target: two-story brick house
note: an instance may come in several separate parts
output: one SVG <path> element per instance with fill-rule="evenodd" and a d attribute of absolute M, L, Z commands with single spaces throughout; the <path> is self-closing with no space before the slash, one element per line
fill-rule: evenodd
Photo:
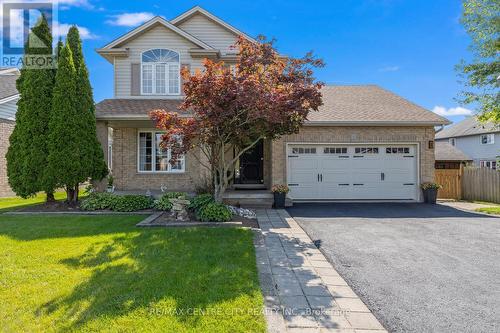
<path fill-rule="evenodd" d="M 273 183 L 288 184 L 291 189 L 290 197 L 296 200 L 397 200 L 420 201 L 419 183 L 434 180 L 434 126 L 449 123 L 445 119 L 377 86 L 326 86 L 322 90 L 324 104 L 318 112 L 312 112 L 300 133 L 287 136 L 272 142 L 264 140 L 239 160 L 233 187 L 269 189 Z M 177 108 L 183 99 L 180 69 L 185 66 L 192 71 L 201 70 L 204 57 L 219 60 L 231 65 L 237 58 L 233 45 L 238 35 L 253 39 L 200 7 L 196 7 L 169 21 L 158 16 L 97 50 L 114 68 L 114 97 L 97 103 L 96 110 L 98 134 L 112 168 L 116 189 L 121 190 L 158 190 L 162 184 L 173 190 L 192 191 L 205 172 L 194 156 L 200 153 L 194 150 L 173 165 L 169 164 L 169 152 L 159 148 L 159 135 L 148 115 L 151 110 L 158 109 L 180 112 Z M 108 129 L 112 129 L 113 151 L 108 149 Z"/>

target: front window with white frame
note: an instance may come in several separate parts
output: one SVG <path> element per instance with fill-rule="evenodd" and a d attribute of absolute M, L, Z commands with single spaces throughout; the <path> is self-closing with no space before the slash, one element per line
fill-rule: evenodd
<path fill-rule="evenodd" d="M 141 62 L 141 92 L 145 95 L 180 95 L 180 57 L 178 52 L 166 49 L 152 49 L 142 53 Z"/>
<path fill-rule="evenodd" d="M 484 134 L 480 136 L 480 140 L 481 144 L 494 144 L 494 134 Z"/>
<path fill-rule="evenodd" d="M 171 150 L 160 147 L 162 132 L 150 131 L 139 131 L 138 136 L 138 172 L 153 172 L 176 173 L 185 171 L 185 158 L 182 154 L 174 163 L 170 163 L 171 157 Z"/>

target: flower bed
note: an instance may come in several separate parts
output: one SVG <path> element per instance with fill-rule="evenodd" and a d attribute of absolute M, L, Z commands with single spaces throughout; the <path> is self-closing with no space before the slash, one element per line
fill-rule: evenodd
<path fill-rule="evenodd" d="M 227 222 L 233 220 L 235 216 L 253 219 L 255 214 L 251 211 L 229 206 L 215 201 L 212 195 L 208 194 L 203 194 L 191 197 L 187 193 L 181 192 L 169 192 L 164 194 L 158 199 L 154 200 L 152 197 L 143 195 L 117 195 L 110 193 L 104 193 L 94 192 L 81 202 L 80 206 L 80 210 L 91 211 L 108 210 L 120 212 L 130 212 L 148 209 L 152 209 L 166 212 L 166 217 L 174 220 L 178 219 L 207 222 Z"/>

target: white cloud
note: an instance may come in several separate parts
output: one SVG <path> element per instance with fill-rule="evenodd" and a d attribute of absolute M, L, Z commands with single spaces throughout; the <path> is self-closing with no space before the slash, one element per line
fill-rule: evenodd
<path fill-rule="evenodd" d="M 23 47 L 24 40 L 23 31 L 23 23 L 24 25 L 23 16 L 23 10 L 9 10 L 10 18 L 10 36 L 8 36 L 10 43 L 9 45 L 12 47 Z M 0 6 L 0 22 L 3 22 L 3 6 Z"/>
<path fill-rule="evenodd" d="M 385 66 L 387 67 L 383 67 L 379 69 L 379 72 L 392 72 L 399 71 L 400 67 L 398 66 Z"/>
<path fill-rule="evenodd" d="M 111 19 L 106 21 L 108 24 L 116 26 L 123 26 L 130 27 L 137 26 L 153 18 L 154 14 L 147 12 L 139 12 L 135 13 L 127 13 L 116 15 L 110 15 Z"/>
<path fill-rule="evenodd" d="M 93 9 L 95 7 L 87 0 L 59 0 L 56 2 L 60 7 L 61 5 L 61 9 L 66 9 L 71 6 L 77 7 L 81 7 L 89 9 Z"/>
<path fill-rule="evenodd" d="M 65 38 L 68 32 L 68 31 L 72 25 L 64 23 L 54 22 L 53 29 L 54 40 L 56 40 L 60 37 L 61 37 Z M 79 31 L 81 40 L 82 39 L 94 39 L 98 38 L 98 36 L 91 33 L 89 29 L 85 27 L 80 26 L 76 25 Z"/>
<path fill-rule="evenodd" d="M 445 117 L 450 116 L 471 115 L 473 112 L 471 110 L 461 107 L 450 108 L 448 109 L 442 106 L 435 106 L 432 111 L 437 114 L 441 116 L 445 116 Z"/>

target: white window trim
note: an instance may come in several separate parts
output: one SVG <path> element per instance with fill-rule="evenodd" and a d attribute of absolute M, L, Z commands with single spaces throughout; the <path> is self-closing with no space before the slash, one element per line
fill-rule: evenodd
<path fill-rule="evenodd" d="M 181 95 L 181 80 L 182 82 L 181 73 L 181 54 L 179 51 L 172 49 L 164 49 L 169 50 L 175 52 L 179 55 L 179 62 L 143 62 L 142 57 L 143 53 L 153 50 L 154 49 L 149 49 L 144 51 L 140 53 L 141 62 L 140 71 L 140 77 L 141 95 L 152 96 L 177 96 Z M 159 94 L 155 93 L 156 89 L 156 64 L 165 64 L 165 94 Z M 170 65 L 178 65 L 178 93 L 169 93 L 169 69 Z M 145 93 L 143 86 L 143 65 L 152 65 L 152 93 Z M 158 49 L 160 48 L 153 48 Z"/>
<path fill-rule="evenodd" d="M 161 133 L 165 132 L 155 130 L 145 129 L 139 129 L 137 132 L 137 172 L 143 174 L 182 174 L 186 172 L 186 157 L 184 154 L 182 158 L 184 162 L 182 165 L 182 169 L 178 170 L 171 170 L 172 165 L 168 162 L 168 170 L 160 171 L 155 170 L 156 169 L 156 135 L 154 134 Z M 149 171 L 144 170 L 140 170 L 140 133 L 151 133 L 152 137 L 152 168 L 153 170 Z M 168 159 L 170 162 L 171 153 L 170 149 L 168 149 Z"/>
<path fill-rule="evenodd" d="M 490 169 L 497 170 L 498 168 L 497 161 L 493 160 L 480 160 L 480 167 L 484 168 L 488 168 Z M 495 165 L 495 167 L 493 167 L 493 162 Z M 488 165 L 489 163 L 489 167 Z"/>
<path fill-rule="evenodd" d="M 485 145 L 494 144 L 494 134 L 492 133 L 488 133 L 490 134 L 481 134 L 480 137 L 480 143 L 481 145 Z M 485 143 L 482 142 L 482 139 L 485 135 L 487 138 L 487 142 Z M 491 141 L 489 142 L 488 143 L 488 139 L 490 139 L 491 137 Z"/>

